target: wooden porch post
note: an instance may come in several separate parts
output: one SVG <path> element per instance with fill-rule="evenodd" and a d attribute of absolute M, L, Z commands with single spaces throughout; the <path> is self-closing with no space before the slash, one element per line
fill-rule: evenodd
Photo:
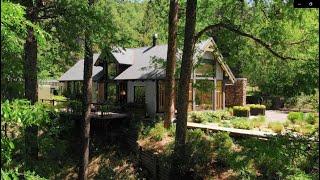
<path fill-rule="evenodd" d="M 226 79 L 225 72 L 223 72 L 223 76 L 222 89 L 222 96 L 223 94 L 222 99 L 222 109 L 225 109 L 225 89 Z"/>
<path fill-rule="evenodd" d="M 213 97 L 213 110 L 216 110 L 216 78 L 214 78 L 214 82 L 213 80 L 214 84 Z"/>

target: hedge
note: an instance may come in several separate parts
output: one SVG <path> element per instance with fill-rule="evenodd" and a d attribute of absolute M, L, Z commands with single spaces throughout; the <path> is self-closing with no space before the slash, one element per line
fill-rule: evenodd
<path fill-rule="evenodd" d="M 234 106 L 233 109 L 233 115 L 239 117 L 249 117 L 250 109 L 249 107 L 245 106 Z"/>
<path fill-rule="evenodd" d="M 252 104 L 248 105 L 250 109 L 250 115 L 265 115 L 266 106 L 265 105 L 255 104 Z"/>

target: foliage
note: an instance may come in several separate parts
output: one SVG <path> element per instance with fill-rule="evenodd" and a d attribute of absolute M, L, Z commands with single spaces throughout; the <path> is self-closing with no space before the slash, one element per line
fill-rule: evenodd
<path fill-rule="evenodd" d="M 69 100 L 68 103 L 68 108 L 71 108 L 73 112 L 73 113 L 80 114 L 82 113 L 82 103 L 80 101 L 74 100 Z"/>
<path fill-rule="evenodd" d="M 1 104 L 1 119 L 5 122 L 9 124 L 18 124 L 22 125 L 26 127 L 34 125 L 40 126 L 49 122 L 50 120 L 50 113 L 55 113 L 48 111 L 48 110 L 45 105 L 44 105 L 40 103 L 36 103 L 35 105 L 31 105 L 29 101 L 21 99 L 22 100 L 19 99 L 12 101 L 11 102 L 7 100 L 2 103 Z"/>
<path fill-rule="evenodd" d="M 216 155 L 216 159 L 221 163 L 226 164 L 228 156 L 230 156 L 232 149 L 233 145 L 233 141 L 229 135 L 229 133 L 223 132 L 219 132 L 211 135 L 213 139 L 214 148 Z"/>
<path fill-rule="evenodd" d="M 300 121 L 300 122 L 303 121 L 304 114 L 301 112 L 289 112 L 288 117 L 288 118 L 292 123 L 296 123 Z"/>
<path fill-rule="evenodd" d="M 302 94 L 298 96 L 287 99 L 285 106 L 288 108 L 297 108 L 298 110 L 303 109 L 309 109 L 313 110 L 317 112 L 319 111 L 319 91 L 317 90 L 315 94 L 311 95 L 308 95 Z"/>
<path fill-rule="evenodd" d="M 246 106 L 249 106 L 250 109 L 266 109 L 266 106 L 265 105 L 255 104 L 250 104 Z"/>
<path fill-rule="evenodd" d="M 189 120 L 192 120 L 190 121 L 198 123 L 211 122 L 217 123 L 220 122 L 222 120 L 227 120 L 231 119 L 231 115 L 228 111 L 222 110 L 219 110 L 215 111 L 193 111 L 189 113 Z"/>
<path fill-rule="evenodd" d="M 311 137 L 295 137 L 294 141 L 291 140 L 292 136 L 290 133 L 285 136 L 270 137 L 268 141 L 263 141 L 253 138 L 245 139 L 238 142 L 241 146 L 243 150 L 239 153 L 235 153 L 234 156 L 230 156 L 229 162 L 231 166 L 236 169 L 240 169 L 244 165 L 249 162 L 252 161 L 261 174 L 260 178 L 274 177 L 282 179 L 297 176 L 303 171 L 309 174 L 317 174 L 317 170 L 315 171 L 318 162 L 317 158 L 319 158 L 319 148 L 317 144 L 313 142 L 306 140 Z M 309 162 L 308 161 L 309 159 L 315 159 Z"/>
<path fill-rule="evenodd" d="M 233 109 L 233 114 L 234 116 L 243 117 L 249 117 L 250 108 L 245 106 L 234 106 Z"/>
<path fill-rule="evenodd" d="M 284 131 L 284 127 L 282 123 L 280 122 L 269 122 L 268 124 L 268 128 L 272 129 L 275 133 L 282 133 L 280 132 Z"/>
<path fill-rule="evenodd" d="M 231 123 L 234 128 L 242 129 L 246 129 L 248 130 L 253 129 L 253 126 L 249 119 L 245 118 L 242 118 L 238 117 L 240 118 L 235 118 L 231 120 Z"/>
<path fill-rule="evenodd" d="M 306 113 L 304 116 L 304 121 L 308 123 L 309 124 L 315 124 L 318 120 L 319 122 L 319 118 L 317 117 L 316 117 L 315 113 Z"/>
<path fill-rule="evenodd" d="M 258 128 L 264 124 L 266 120 L 265 116 L 260 116 L 256 117 L 252 119 L 251 120 L 252 126 L 256 128 Z"/>
<path fill-rule="evenodd" d="M 34 174 L 36 173 L 34 172 L 27 171 L 23 173 L 19 173 L 18 170 L 19 169 L 9 170 L 5 170 L 1 169 L 1 179 L 5 180 L 18 179 L 22 178 L 28 180 L 44 180 L 47 178 L 43 178 L 38 175 Z"/>
<path fill-rule="evenodd" d="M 187 167 L 183 167 L 188 171 L 192 168 L 193 169 L 200 174 L 206 172 L 206 169 L 211 162 L 212 164 L 212 160 L 214 156 L 213 139 L 210 137 L 206 136 L 204 132 L 199 129 L 195 129 L 197 130 L 188 130 L 187 132 L 186 145 L 186 152 L 189 156 L 189 158 L 185 159 L 186 163 L 185 161 L 182 165 Z"/>
<path fill-rule="evenodd" d="M 167 130 L 164 127 L 162 122 L 155 124 L 155 126 L 154 127 L 150 129 L 149 133 L 146 135 L 148 136 L 152 139 L 156 141 L 161 141 L 164 137 L 166 133 Z"/>

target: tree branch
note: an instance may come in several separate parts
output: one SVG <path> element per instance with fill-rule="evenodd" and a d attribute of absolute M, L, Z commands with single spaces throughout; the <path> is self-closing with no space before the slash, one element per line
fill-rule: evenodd
<path fill-rule="evenodd" d="M 250 34 L 243 32 L 240 30 L 229 24 L 222 23 L 218 23 L 216 24 L 210 25 L 206 27 L 197 33 L 195 38 L 197 40 L 206 32 L 210 30 L 217 30 L 226 29 L 235 33 L 242 36 L 247 37 L 253 40 L 258 43 L 264 47 L 271 53 L 275 56 L 283 60 L 298 60 L 301 58 L 296 58 L 292 57 L 284 56 L 273 50 L 270 43 L 267 43 L 260 39 Z"/>

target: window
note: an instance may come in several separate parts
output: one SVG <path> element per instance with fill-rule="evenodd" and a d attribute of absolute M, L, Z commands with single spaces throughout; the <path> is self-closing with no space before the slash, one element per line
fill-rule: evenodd
<path fill-rule="evenodd" d="M 194 83 L 195 91 L 195 100 L 196 110 L 208 110 L 213 109 L 213 95 L 214 85 L 213 81 L 205 80 L 197 80 L 195 85 Z"/>
<path fill-rule="evenodd" d="M 215 76 L 214 65 L 214 61 L 210 59 L 200 59 L 195 68 L 196 70 L 195 69 L 196 76 L 203 77 L 213 77 Z"/>
<path fill-rule="evenodd" d="M 134 102 L 138 104 L 145 104 L 145 87 L 143 86 L 134 86 Z"/>

